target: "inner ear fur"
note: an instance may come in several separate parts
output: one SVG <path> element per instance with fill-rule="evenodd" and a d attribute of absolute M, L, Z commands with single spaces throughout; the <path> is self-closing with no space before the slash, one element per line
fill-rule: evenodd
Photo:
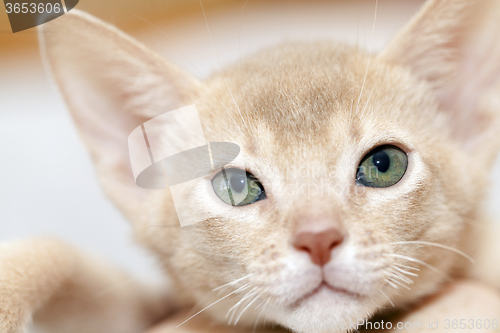
<path fill-rule="evenodd" d="M 413 75 L 429 84 L 441 109 L 449 115 L 452 135 L 467 151 L 480 156 L 491 163 L 495 156 L 500 144 L 498 133 L 500 129 L 499 123 L 500 101 L 500 2 L 493 0 L 430 0 L 401 32 L 393 40 L 379 56 L 383 61 L 408 68 L 412 71 Z"/>

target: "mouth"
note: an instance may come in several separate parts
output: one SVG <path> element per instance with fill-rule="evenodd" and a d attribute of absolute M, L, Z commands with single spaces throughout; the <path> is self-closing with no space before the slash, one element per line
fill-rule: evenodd
<path fill-rule="evenodd" d="M 361 298 L 361 295 L 351 291 L 333 286 L 324 281 L 322 281 L 316 288 L 302 296 L 297 300 L 293 303 L 293 307 L 297 307 L 306 301 L 321 293 L 325 292 L 340 295 L 346 296 L 350 298 L 357 299 Z"/>

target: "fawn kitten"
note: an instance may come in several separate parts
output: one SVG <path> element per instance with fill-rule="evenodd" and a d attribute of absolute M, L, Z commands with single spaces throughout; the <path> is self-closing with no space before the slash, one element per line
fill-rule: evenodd
<path fill-rule="evenodd" d="M 202 82 L 177 69 L 120 31 L 76 10 L 46 25 L 55 33 L 41 34 L 43 52 L 92 156 L 105 191 L 130 219 L 137 240 L 156 254 L 174 281 L 181 300 L 186 304 L 211 305 L 204 311 L 218 321 L 252 327 L 256 323 L 276 323 L 294 330 L 294 323 L 330 320 L 341 322 L 370 317 L 388 305 L 403 307 L 439 290 L 448 276 L 467 276 L 471 264 L 466 260 L 477 252 L 476 227 L 481 224 L 481 203 L 487 182 L 487 174 L 500 144 L 499 131 L 500 17 L 492 1 L 452 0 L 430 0 L 413 20 L 380 55 L 369 54 L 343 44 L 320 42 L 299 42 L 283 44 L 260 52 Z M 169 190 L 144 190 L 135 185 L 130 168 L 126 138 L 135 127 L 156 116 L 192 103 L 197 107 L 207 142 L 234 142 L 242 149 L 237 159 L 209 175 L 194 180 L 181 191 L 189 210 L 203 222 L 180 228 Z M 228 195 L 237 196 L 246 189 L 237 206 Z M 173 131 L 165 134 L 167 142 L 177 141 Z"/>

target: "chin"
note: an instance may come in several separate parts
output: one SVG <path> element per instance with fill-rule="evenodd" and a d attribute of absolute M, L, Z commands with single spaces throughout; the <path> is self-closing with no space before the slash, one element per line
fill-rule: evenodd
<path fill-rule="evenodd" d="M 355 328 L 359 320 L 363 320 L 373 314 L 376 309 L 370 301 L 362 296 L 344 291 L 334 290 L 326 286 L 322 286 L 311 294 L 307 295 L 296 302 L 285 311 L 286 314 L 278 320 L 279 324 L 295 332 L 344 332 L 348 329 Z"/>

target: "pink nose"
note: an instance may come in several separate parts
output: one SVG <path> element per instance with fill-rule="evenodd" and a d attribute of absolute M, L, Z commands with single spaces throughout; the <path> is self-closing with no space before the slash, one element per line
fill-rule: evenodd
<path fill-rule="evenodd" d="M 312 262 L 320 266 L 324 265 L 330 261 L 332 250 L 343 241 L 343 236 L 339 229 L 334 227 L 323 230 L 315 231 L 302 231 L 296 234 L 293 243 L 293 245 L 297 250 L 307 252 L 311 258 Z"/>

